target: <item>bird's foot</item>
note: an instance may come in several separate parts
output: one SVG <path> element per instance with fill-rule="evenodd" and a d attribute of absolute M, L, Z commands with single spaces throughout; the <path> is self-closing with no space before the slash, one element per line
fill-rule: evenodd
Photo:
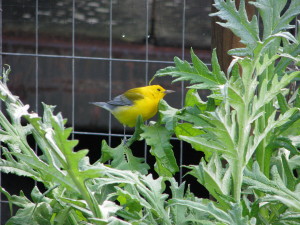
<path fill-rule="evenodd" d="M 127 144 L 127 140 L 126 136 L 124 136 L 123 141 L 123 145 L 126 145 Z"/>

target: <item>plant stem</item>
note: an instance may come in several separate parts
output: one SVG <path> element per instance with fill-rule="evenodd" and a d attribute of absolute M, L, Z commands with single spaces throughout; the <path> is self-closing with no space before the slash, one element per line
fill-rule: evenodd
<path fill-rule="evenodd" d="M 93 213 L 95 217 L 99 218 L 103 218 L 103 215 L 99 207 L 98 208 L 98 203 L 94 202 L 89 192 L 84 184 L 84 182 L 80 181 L 76 176 L 71 169 L 69 169 L 67 170 L 70 176 L 77 187 L 79 191 L 83 197 L 86 201 L 90 209 Z M 68 162 L 68 159 L 67 160 Z"/>
<path fill-rule="evenodd" d="M 243 171 L 244 169 L 241 162 L 242 162 L 241 160 L 237 160 L 234 165 L 233 168 L 233 180 L 234 190 L 233 196 L 236 202 L 238 203 L 240 202 L 241 194 L 241 190 L 243 175 Z"/>

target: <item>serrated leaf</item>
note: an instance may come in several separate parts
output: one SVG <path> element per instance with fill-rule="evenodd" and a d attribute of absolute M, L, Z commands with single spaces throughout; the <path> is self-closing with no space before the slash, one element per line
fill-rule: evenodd
<path fill-rule="evenodd" d="M 15 216 L 11 217 L 7 222 L 6 224 L 11 225 L 34 224 L 33 225 L 45 224 L 46 225 L 51 224 L 50 221 L 52 214 L 52 209 L 50 205 L 44 202 L 43 202 L 36 205 L 32 203 L 28 203 L 24 208 L 18 210 Z"/>
<path fill-rule="evenodd" d="M 289 110 L 284 114 L 280 115 L 278 119 L 276 120 L 275 121 L 276 111 L 273 111 L 273 112 L 268 119 L 268 121 L 265 127 L 262 131 L 259 131 L 256 125 L 256 129 L 254 131 L 255 136 L 254 137 L 252 141 L 248 143 L 248 150 L 246 156 L 246 160 L 248 161 L 258 146 L 267 136 L 271 134 L 276 135 L 280 134 L 280 132 L 286 125 L 290 123 L 290 118 L 296 113 L 297 109 L 293 108 Z"/>
<path fill-rule="evenodd" d="M 270 35 L 274 33 L 274 30 L 278 21 L 280 20 L 280 16 L 281 12 L 286 4 L 286 0 L 281 1 L 271 0 L 257 0 L 256 2 L 252 1 L 250 4 L 254 5 L 258 10 L 261 16 L 264 26 L 264 33 L 263 35 L 264 39 Z"/>
<path fill-rule="evenodd" d="M 180 138 L 178 139 L 183 140 L 189 143 L 193 146 L 198 146 L 196 150 L 200 149 L 199 150 L 205 153 L 205 155 L 210 155 L 213 153 L 225 154 L 230 155 L 233 157 L 235 155 L 232 155 L 230 151 L 229 151 L 220 143 L 216 141 L 210 140 L 206 138 L 199 136 L 194 137 L 182 136 L 182 135 L 178 137 Z"/>
<path fill-rule="evenodd" d="M 284 96 L 283 96 L 280 92 L 277 96 L 278 103 L 280 107 L 281 112 L 284 113 L 289 109 L 290 109 L 290 108 Z"/>
<path fill-rule="evenodd" d="M 265 201 L 275 201 L 280 202 L 291 208 L 292 208 L 298 211 L 300 210 L 300 202 L 299 193 L 293 192 L 286 187 L 281 179 L 277 169 L 274 165 L 271 171 L 273 179 L 269 180 L 260 170 L 256 161 L 252 166 L 252 171 L 245 169 L 245 176 L 243 182 L 248 185 L 250 189 L 254 189 L 269 194 Z"/>
<path fill-rule="evenodd" d="M 219 84 L 225 84 L 227 81 L 227 79 L 224 72 L 222 71 L 218 61 L 216 50 L 217 49 L 213 49 L 211 62 L 212 66 L 212 72 L 215 76 L 218 81 Z"/>
<path fill-rule="evenodd" d="M 147 145 L 151 146 L 150 152 L 156 159 L 155 169 L 157 173 L 161 176 L 171 176 L 179 170 L 173 151 L 172 146 L 169 141 L 171 137 L 171 133 L 164 127 L 160 126 L 156 124 L 152 126 L 145 126 L 143 127 L 144 133 L 141 134 L 141 137 L 145 139 L 147 144 Z"/>
<path fill-rule="evenodd" d="M 168 75 L 173 77 L 176 79 L 172 82 L 183 81 L 190 81 L 190 84 L 196 84 L 189 88 L 206 89 L 212 88 L 213 89 L 218 88 L 218 85 L 224 84 L 226 80 L 224 78 L 223 74 L 218 68 L 218 63 L 216 58 L 213 59 L 215 74 L 209 70 L 205 63 L 200 60 L 191 49 L 191 56 L 193 64 L 194 65 L 190 65 L 187 61 L 183 61 L 176 57 L 174 59 L 175 67 L 169 67 L 160 70 L 156 72 L 155 76 L 166 76 Z"/>
<path fill-rule="evenodd" d="M 10 216 L 14 215 L 13 214 L 12 198 L 12 197 L 4 188 L 0 186 L 0 193 L 1 193 L 7 198 L 9 206 L 10 212 Z"/>
<path fill-rule="evenodd" d="M 279 82 L 278 77 L 275 73 L 274 77 L 273 75 L 272 84 L 270 88 L 271 89 L 267 89 L 267 83 L 268 81 L 266 79 L 262 85 L 263 86 L 260 91 L 259 97 L 256 103 L 257 104 L 253 104 L 253 111 L 259 111 L 259 109 L 268 103 L 272 100 L 280 93 L 282 88 L 286 87 L 293 79 L 300 75 L 300 72 L 297 71 L 290 74 L 285 74 Z"/>
<path fill-rule="evenodd" d="M 197 106 L 199 109 L 204 111 L 206 109 L 207 103 L 203 101 L 202 100 L 198 93 L 196 89 L 189 89 L 186 94 L 185 99 L 185 107 L 192 107 Z"/>
<path fill-rule="evenodd" d="M 292 140 L 286 137 L 285 137 L 279 136 L 281 137 L 275 137 L 275 138 L 268 146 L 273 149 L 284 148 L 288 150 L 292 153 L 294 154 L 298 154 L 298 152 L 297 148 L 293 145 Z"/>
<path fill-rule="evenodd" d="M 287 188 L 293 191 L 295 190 L 296 186 L 298 183 L 297 179 L 294 175 L 293 172 L 290 167 L 287 159 L 283 154 L 281 157 L 283 169 L 284 171 L 284 177 L 286 185 Z"/>
<path fill-rule="evenodd" d="M 190 136 L 192 137 L 200 135 L 206 133 L 203 130 L 195 128 L 192 124 L 188 123 L 180 123 L 182 124 L 178 124 L 175 128 L 175 133 L 177 137 L 180 136 Z"/>
<path fill-rule="evenodd" d="M 43 181 L 42 180 L 37 172 L 31 167 L 25 164 L 23 164 L 16 162 L 11 162 L 6 160 L 0 159 L 0 171 L 6 173 L 11 173 L 15 174 L 19 176 L 24 176 L 32 178 L 35 180 L 39 181 Z"/>
<path fill-rule="evenodd" d="M 140 212 L 143 208 L 143 207 L 140 200 L 137 196 L 132 194 L 127 191 L 124 190 L 120 188 L 117 188 L 117 200 L 120 204 L 120 205 L 125 207 L 125 210 L 131 212 L 131 213 L 136 212 Z"/>
<path fill-rule="evenodd" d="M 219 80 L 217 79 L 216 74 L 213 74 L 208 68 L 195 54 L 191 48 L 191 56 L 193 65 L 200 77 L 203 79 L 202 82 L 209 85 L 214 85 L 218 84 Z M 217 62 L 215 61 L 214 62 L 214 67 L 216 70 L 217 64 L 216 66 Z M 221 78 L 221 84 L 225 83 L 226 80 L 222 80 Z M 213 59 L 215 60 L 217 59 Z M 217 72 L 219 72 L 218 70 Z"/>
<path fill-rule="evenodd" d="M 167 102 L 163 100 L 161 100 L 159 104 L 159 108 L 160 122 L 166 125 L 164 126 L 170 131 L 172 131 L 173 130 L 175 125 L 176 125 L 178 118 L 177 120 L 176 115 L 178 111 L 179 110 L 174 108 L 170 106 L 169 106 Z"/>
<path fill-rule="evenodd" d="M 288 24 L 294 19 L 295 16 L 299 14 L 300 8 L 300 2 L 296 0 L 292 0 L 289 6 L 289 7 L 284 13 L 278 21 L 274 30 L 275 33 L 285 29 L 288 29 L 292 27 Z"/>
<path fill-rule="evenodd" d="M 300 53 L 300 45 L 298 44 L 290 44 L 290 45 L 284 48 L 285 53 L 290 55 L 291 57 L 281 57 L 276 67 L 274 72 L 277 74 L 281 75 L 285 70 L 288 65 L 293 61 L 292 57 L 294 57 L 298 56 Z"/>
<path fill-rule="evenodd" d="M 229 55 L 242 57 L 247 55 L 251 55 L 252 53 L 251 49 L 247 47 L 245 48 L 237 48 L 228 50 L 228 52 L 227 52 Z"/>
<path fill-rule="evenodd" d="M 227 211 L 226 212 L 214 206 L 214 205 L 210 200 L 207 204 L 202 200 L 193 201 L 181 199 L 172 199 L 168 202 L 170 202 L 170 204 L 181 205 L 186 206 L 200 212 L 205 212 L 209 214 L 213 217 L 219 222 L 221 222 L 225 224 L 234 224 L 243 225 L 248 224 L 248 219 L 242 216 L 242 209 L 240 205 L 238 204 L 231 204 L 231 209 Z"/>
<path fill-rule="evenodd" d="M 60 200 L 66 203 L 71 206 L 71 207 L 80 211 L 86 215 L 90 217 L 92 217 L 93 214 L 92 213 L 90 209 L 88 209 L 87 204 L 84 200 L 79 200 L 70 198 L 62 197 L 61 196 Z"/>
<path fill-rule="evenodd" d="M 146 174 L 148 173 L 149 165 L 145 163 L 143 158 L 134 157 L 130 149 L 122 144 L 121 144 L 115 148 L 112 148 L 108 146 L 105 140 L 102 141 L 101 155 L 100 162 L 104 163 L 108 161 L 108 160 L 112 160 L 111 162 L 111 166 L 118 169 L 125 170 L 139 171 L 142 174 Z"/>
<path fill-rule="evenodd" d="M 298 212 L 293 212 L 287 211 L 289 212 L 286 212 L 280 215 L 277 221 L 275 221 L 275 224 L 294 225 L 295 225 L 299 224 L 300 218 L 300 213 Z"/>
<path fill-rule="evenodd" d="M 37 186 L 34 186 L 34 187 L 31 192 L 31 195 L 30 195 L 34 203 L 46 202 L 46 203 L 50 204 L 52 200 L 49 198 L 48 198 L 41 193 Z"/>
<path fill-rule="evenodd" d="M 204 119 L 200 117 L 201 113 L 200 109 L 198 107 L 194 106 L 195 107 L 188 107 L 184 108 L 178 113 L 177 117 L 182 120 L 194 124 L 194 126 L 200 127 L 204 127 L 209 126 L 209 122 L 208 124 Z"/>
<path fill-rule="evenodd" d="M 257 16 L 253 16 L 251 21 L 248 20 L 246 11 L 245 10 L 245 1 L 243 0 L 240 1 L 239 9 L 237 10 L 236 5 L 235 7 L 235 1 L 214 0 L 216 1 L 213 5 L 218 11 L 218 12 L 210 14 L 210 16 L 217 16 L 226 22 L 217 22 L 222 26 L 228 28 L 236 35 L 241 39 L 241 43 L 254 47 L 259 39 L 259 32 L 257 20 Z"/>
<path fill-rule="evenodd" d="M 51 182 L 55 183 L 59 183 L 61 184 L 70 190 L 76 190 L 76 188 L 70 178 L 71 177 L 66 176 L 62 171 L 58 170 L 58 169 L 44 163 L 40 160 L 38 161 L 33 159 L 32 157 L 17 153 L 13 154 L 15 155 L 21 160 L 34 169 L 39 170 L 40 172 L 41 179 L 46 183 Z"/>
<path fill-rule="evenodd" d="M 207 163 L 202 159 L 200 164 L 196 166 L 191 166 L 187 167 L 192 170 L 187 174 L 190 174 L 197 178 L 198 182 L 202 184 L 216 200 L 220 203 L 220 207 L 225 208 L 225 209 L 229 207 L 229 203 L 223 199 L 221 195 L 226 196 L 230 196 L 231 182 L 232 182 L 231 175 L 231 170 L 228 168 L 222 168 L 222 165 L 220 159 L 217 154 L 213 154 L 208 163 Z"/>
<path fill-rule="evenodd" d="M 171 207 L 170 207 L 172 214 L 172 219 L 174 222 L 174 224 L 184 224 L 188 220 L 187 216 L 189 208 L 185 206 L 179 205 L 175 205 Z M 172 193 L 172 198 L 178 198 L 182 199 L 184 198 L 184 194 L 185 182 L 184 182 L 180 185 L 176 182 L 174 178 L 173 178 L 171 179 L 170 180 L 171 184 L 170 188 Z"/>

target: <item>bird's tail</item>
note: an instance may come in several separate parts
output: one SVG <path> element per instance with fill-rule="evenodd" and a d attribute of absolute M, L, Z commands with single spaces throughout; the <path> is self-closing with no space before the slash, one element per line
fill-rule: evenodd
<path fill-rule="evenodd" d="M 111 105 L 110 105 L 105 102 L 89 102 L 89 103 L 94 105 L 105 109 L 109 111 L 113 110 L 112 109 Z"/>

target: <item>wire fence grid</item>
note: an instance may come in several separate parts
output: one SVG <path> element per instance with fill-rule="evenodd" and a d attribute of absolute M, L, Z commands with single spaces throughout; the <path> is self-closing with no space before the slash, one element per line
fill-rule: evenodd
<path fill-rule="evenodd" d="M 80 1 L 70 0 L 71 4 L 71 13 L 70 17 L 71 27 L 71 37 L 69 41 L 71 52 L 61 52 L 58 54 L 51 52 L 41 52 L 41 42 L 45 44 L 40 35 L 41 24 L 40 19 L 43 13 L 39 11 L 47 1 L 31 0 L 15 0 L 10 3 L 12 8 L 16 7 L 20 4 L 26 4 L 30 2 L 34 17 L 33 19 L 34 23 L 34 51 L 15 51 L 10 48 L 3 49 L 3 19 L 3 14 L 8 7 L 4 8 L 2 3 L 9 4 L 10 0 L 0 0 L 0 71 L 2 75 L 3 60 L 6 57 L 24 57 L 34 59 L 34 65 L 32 71 L 34 74 L 34 91 L 33 110 L 40 114 L 40 104 L 42 97 L 40 84 L 42 79 L 41 68 L 45 65 L 41 62 L 46 59 L 65 60 L 70 61 L 70 73 L 71 81 L 70 85 L 71 93 L 70 107 L 71 109 L 69 125 L 73 128 L 72 137 L 80 140 L 79 136 L 92 136 L 106 138 L 110 146 L 113 142 L 114 138 L 122 139 L 123 133 L 113 128 L 113 119 L 111 115 L 107 113 L 107 130 L 99 130 L 87 131 L 76 126 L 78 121 L 76 112 L 80 103 L 76 87 L 79 74 L 77 64 L 82 60 L 86 62 L 102 62 L 107 63 L 107 72 L 102 76 L 107 76 L 107 99 L 112 99 L 115 87 L 113 70 L 114 64 L 123 63 L 127 63 L 144 64 L 143 73 L 143 79 L 144 85 L 147 85 L 152 76 L 151 65 L 159 64 L 164 67 L 174 64 L 172 60 L 164 58 L 160 58 L 150 57 L 153 46 L 150 35 L 153 24 L 150 24 L 153 14 L 153 3 L 164 2 L 161 0 L 144 0 L 145 13 L 144 40 L 144 56 L 139 58 L 114 56 L 113 51 L 119 46 L 114 43 L 114 26 L 116 22 L 113 8 L 118 7 L 118 0 L 103 0 L 99 1 L 108 4 L 108 38 L 106 39 L 108 52 L 107 55 L 93 56 L 78 54 L 76 50 L 77 46 L 77 41 L 76 39 L 78 8 Z M 187 37 L 190 31 L 188 28 L 189 22 L 187 19 L 192 6 L 188 5 L 193 1 L 179 0 L 172 0 L 174 5 L 180 6 L 180 12 L 177 16 L 181 22 L 180 33 L 180 46 L 176 46 L 179 50 L 176 55 L 183 59 L 188 58 L 186 54 L 188 46 L 191 42 L 187 43 Z M 5 213 L 4 208 L 8 209 L 8 202 L 0 194 L 0 218 L 1 224 L 10 216 Z M 182 142 L 173 137 L 172 140 L 178 142 L 177 157 L 179 165 L 183 165 L 185 157 L 183 153 L 185 147 Z M 184 102 L 184 82 L 179 85 L 180 99 L 179 106 L 183 106 Z M 147 162 L 148 157 L 148 149 L 145 143 L 144 147 L 143 156 Z M 178 177 L 180 183 L 183 179 L 183 171 L 181 167 Z M 3 176 L 0 172 L 0 187 L 3 183 Z M 67 0 L 56 0 L 55 3 L 63 2 L 67 2 Z M 295 36 L 297 33 L 298 25 L 295 28 Z M 88 4 L 94 0 L 87 0 Z M 203 2 L 209 6 L 206 1 L 198 1 Z M 5 42 L 13 42 L 6 39 Z M 37 145 L 34 150 L 38 151 Z M 299 20 L 297 16 L 295 23 Z M 35 181 L 33 185 L 38 185 Z M 138 0 L 132 0 L 133 3 Z M 100 118 L 93 118 L 96 120 Z"/>
<path fill-rule="evenodd" d="M 149 64 L 172 65 L 174 61 L 163 59 L 157 59 L 149 57 L 149 53 L 151 47 L 149 31 L 152 25 L 149 21 L 151 22 L 153 2 L 159 2 L 159 0 L 144 0 L 146 10 L 144 38 L 145 51 L 144 58 L 119 58 L 113 56 L 114 41 L 113 38 L 113 32 L 115 20 L 114 9 L 119 1 L 111 0 L 107 0 L 102 2 L 109 2 L 108 36 L 108 57 L 76 55 L 76 15 L 77 5 L 81 2 L 72 0 L 71 15 L 71 54 L 60 54 L 42 53 L 40 50 L 40 41 L 41 43 L 40 31 L 41 25 L 40 20 L 41 14 L 40 9 L 43 5 L 45 1 L 34 0 L 14 1 L 11 6 L 12 8 L 18 4 L 26 4 L 31 1 L 31 7 L 34 11 L 34 52 L 10 51 L 10 48 L 3 50 L 3 12 L 8 9 L 3 7 L 3 2 L 7 3 L 9 1 L 0 0 L 0 51 L 1 55 L 0 60 L 0 67 L 2 72 L 2 57 L 29 57 L 34 58 L 34 105 L 33 110 L 40 114 L 39 106 L 41 101 L 40 84 L 41 76 L 40 71 L 42 66 L 41 61 L 44 59 L 63 59 L 71 61 L 71 111 L 70 126 L 73 128 L 72 139 L 77 135 L 108 137 L 108 143 L 110 146 L 114 137 L 119 138 L 124 135 L 115 131 L 112 126 L 112 116 L 108 114 L 108 127 L 107 132 L 84 131 L 76 127 L 76 109 L 79 103 L 77 100 L 76 85 L 77 74 L 76 65 L 80 60 L 87 60 L 99 62 L 108 62 L 108 68 L 108 81 L 108 98 L 112 100 L 113 94 L 113 63 L 144 63 L 144 85 L 147 85 L 149 80 L 153 74 L 150 74 Z M 179 1 L 173 0 L 174 4 L 180 4 L 181 11 L 179 16 L 181 20 L 181 42 L 179 58 L 185 59 L 187 46 L 186 41 L 186 28 L 187 4 L 186 0 Z M 0 215 L 0 221 L 3 221 L 8 216 L 3 214 L 3 208 L 6 207 L 8 202 L 0 195 L 0 202 L 1 206 Z M 183 143 L 179 142 L 179 158 L 177 159 L 180 165 L 183 165 Z M 184 83 L 180 83 L 180 105 L 183 106 L 184 100 Z M 144 146 L 144 156 L 146 161 L 148 156 L 148 150 L 146 144 Z M 181 183 L 183 174 L 181 166 L 180 166 L 179 180 Z M 0 187 L 2 183 L 2 176 L 0 173 Z M 38 185 L 35 181 L 34 185 Z M 59 0 L 54 1 L 59 3 Z M 172 139 L 178 141 L 176 138 Z M 37 145 L 35 148 L 37 152 Z"/>

